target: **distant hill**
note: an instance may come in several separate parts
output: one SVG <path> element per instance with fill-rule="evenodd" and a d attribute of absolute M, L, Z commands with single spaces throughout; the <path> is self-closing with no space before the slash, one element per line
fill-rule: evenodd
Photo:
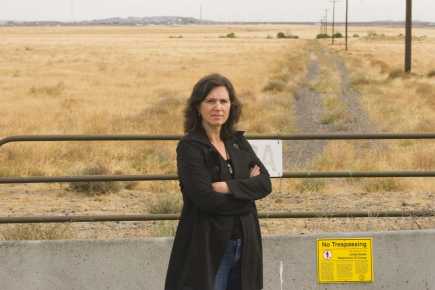
<path fill-rule="evenodd" d="M 125 18 L 117 17 L 103 19 L 84 21 L 71 22 L 59 21 L 0 21 L 0 25 L 7 26 L 67 26 L 76 25 L 80 26 L 93 25 L 124 25 L 128 26 L 143 25 L 179 25 L 202 24 L 211 24 L 216 22 L 205 20 L 199 20 L 195 18 L 189 17 L 167 16 L 154 16 L 152 17 L 129 17 Z"/>
<path fill-rule="evenodd" d="M 166 16 L 153 16 L 151 17 L 129 17 L 125 18 L 117 17 L 85 21 L 70 22 L 60 21 L 0 21 L 0 26 L 74 26 L 103 25 L 121 25 L 130 26 L 153 25 L 181 25 L 204 24 L 230 24 L 234 25 L 253 24 L 282 24 L 305 25 L 316 25 L 320 23 L 316 22 L 295 22 L 289 21 L 287 22 L 283 21 L 275 22 L 269 21 L 261 22 L 257 21 L 239 22 L 241 21 L 228 22 L 204 20 L 200 20 L 192 17 Z M 404 21 L 368 21 L 366 22 L 350 22 L 349 25 L 356 26 L 403 26 L 405 25 Z M 435 27 L 435 22 L 417 21 L 412 22 L 415 27 Z M 336 26 L 344 25 L 344 22 L 336 22 Z"/>

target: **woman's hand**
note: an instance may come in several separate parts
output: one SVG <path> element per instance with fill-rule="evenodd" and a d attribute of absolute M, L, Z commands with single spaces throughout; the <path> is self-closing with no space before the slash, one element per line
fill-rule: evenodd
<path fill-rule="evenodd" d="M 211 184 L 214 191 L 219 193 L 228 194 L 229 194 L 229 190 L 228 186 L 226 182 L 215 182 Z"/>
<path fill-rule="evenodd" d="M 255 165 L 255 166 L 251 168 L 250 173 L 250 177 L 254 177 L 259 175 L 261 174 L 260 167 L 257 165 Z"/>

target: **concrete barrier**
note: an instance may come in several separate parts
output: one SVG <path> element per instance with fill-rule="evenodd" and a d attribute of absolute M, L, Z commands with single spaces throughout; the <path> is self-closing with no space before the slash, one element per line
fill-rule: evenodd
<path fill-rule="evenodd" d="M 264 237 L 264 271 L 265 290 L 352 289 L 431 290 L 435 290 L 435 230 L 413 231 L 342 233 L 315 235 L 299 235 Z M 0 290 L 83 290 L 87 289 L 94 290 L 106 289 L 121 290 L 131 290 L 135 289 L 156 290 L 162 289 L 167 263 L 172 242 L 171 238 L 153 238 L 155 239 L 98 241 L 0 241 Z M 373 237 L 374 281 L 370 283 L 344 284 L 317 284 L 316 239 L 327 238 Z"/>

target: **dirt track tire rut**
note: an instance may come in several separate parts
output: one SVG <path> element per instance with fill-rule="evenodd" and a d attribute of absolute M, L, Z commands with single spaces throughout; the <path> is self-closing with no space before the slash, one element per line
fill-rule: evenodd
<path fill-rule="evenodd" d="M 294 110 L 297 133 L 328 133 L 337 132 L 370 133 L 376 132 L 376 126 L 370 122 L 368 114 L 363 108 L 360 103 L 360 94 L 352 89 L 349 72 L 343 59 L 337 55 L 326 51 L 324 48 L 320 48 L 317 52 L 311 51 L 307 65 L 307 74 L 304 82 L 300 87 L 296 89 L 294 96 Z M 334 68 L 338 73 L 340 84 L 340 100 L 344 103 L 348 118 L 345 127 L 338 128 L 333 124 L 326 124 L 322 123 L 322 117 L 325 113 L 323 101 L 324 95 L 312 89 L 308 84 L 318 81 L 321 76 L 320 73 L 321 64 L 318 57 L 326 57 L 334 64 Z M 284 141 L 286 156 L 284 167 L 287 169 L 299 168 L 303 168 L 309 165 L 315 158 L 321 154 L 328 141 L 316 140 L 308 141 Z M 365 141 L 364 143 L 374 146 L 379 147 L 379 143 L 375 141 Z"/>

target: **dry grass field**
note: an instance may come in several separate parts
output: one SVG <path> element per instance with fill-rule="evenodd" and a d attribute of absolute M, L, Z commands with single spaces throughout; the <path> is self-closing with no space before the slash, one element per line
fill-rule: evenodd
<path fill-rule="evenodd" d="M 322 124 L 332 124 L 337 131 L 350 131 L 347 125 L 354 117 L 341 98 L 344 83 L 336 64 L 337 59 L 346 64 L 351 88 L 358 93 L 361 110 L 365 111 L 372 126 L 366 130 L 384 132 L 432 132 L 435 124 L 435 78 L 432 74 L 435 69 L 435 30 L 415 29 L 414 73 L 407 77 L 399 73 L 403 59 L 403 29 L 378 27 L 352 27 L 350 46 L 350 52 L 344 52 L 341 39 L 333 48 L 326 40 L 314 41 L 318 26 L 251 25 L 241 26 L 120 27 L 48 27 L 0 28 L 3 44 L 0 48 L 0 98 L 1 102 L 0 137 L 28 134 L 182 134 L 182 109 L 194 82 L 206 73 L 217 72 L 225 74 L 233 81 L 244 106 L 244 114 L 239 127 L 251 133 L 299 133 L 294 101 L 297 90 L 305 86 L 321 95 L 326 114 L 320 117 Z M 0 176 L 46 176 L 117 173 L 124 174 L 146 174 L 175 173 L 175 142 L 74 142 L 58 143 L 6 144 L 0 148 Z M 112 183 L 105 193 L 89 193 L 85 189 L 64 184 L 0 185 L 0 216 L 170 213 L 178 211 L 180 204 L 177 182 Z M 428 179 L 274 180 L 274 194 L 257 204 L 262 211 L 315 211 L 366 210 L 375 213 L 381 210 L 433 209 L 434 181 Z M 435 166 L 435 147 L 431 141 L 381 141 L 382 146 L 372 146 L 370 142 L 337 142 L 326 143 L 322 153 L 303 166 L 286 168 L 293 170 L 433 170 Z M 6 239 L 33 238 L 122 238 L 171 235 L 174 230 L 174 222 L 121 222 L 34 226 L 1 225 L 0 236 Z M 399 219 L 377 218 L 351 219 L 261 220 L 265 234 L 303 233 L 329 231 L 411 229 L 434 227 L 435 219 L 404 217 Z M 307 81 L 309 59 L 316 59 L 320 67 L 318 78 Z M 279 31 L 299 36 L 299 39 L 275 39 Z M 233 31 L 235 38 L 224 37 Z"/>
<path fill-rule="evenodd" d="M 414 29 L 412 74 L 408 76 L 403 74 L 404 46 L 403 31 L 396 28 L 368 29 L 364 28 L 367 32 L 361 39 L 353 43 L 350 53 L 338 52 L 346 61 L 349 68 L 351 86 L 360 93 L 360 101 L 376 131 L 383 132 L 413 133 L 434 132 L 435 124 L 435 58 L 433 53 L 435 46 L 435 29 L 418 28 Z M 433 141 L 406 141 L 383 141 L 387 150 L 381 150 L 376 158 L 376 167 L 387 170 L 435 170 L 435 145 Z M 430 192 L 434 190 L 435 184 L 432 179 L 402 179 L 397 182 L 398 189 L 410 191 Z"/>

